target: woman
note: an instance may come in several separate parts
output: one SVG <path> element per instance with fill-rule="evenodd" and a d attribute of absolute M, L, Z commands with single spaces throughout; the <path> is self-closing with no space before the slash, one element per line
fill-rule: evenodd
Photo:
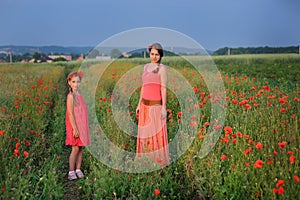
<path fill-rule="evenodd" d="M 143 158 L 147 157 L 151 162 L 153 161 L 162 165 L 168 165 L 169 163 L 168 138 L 167 134 L 166 117 L 166 104 L 167 90 L 166 86 L 167 80 L 167 73 L 166 68 L 161 62 L 163 55 L 163 48 L 159 43 L 155 43 L 148 47 L 151 62 L 144 66 L 144 71 L 142 76 L 142 80 L 143 84 L 141 90 L 139 102 L 136 111 L 137 116 L 138 114 L 138 125 L 137 148 L 137 158 Z"/>

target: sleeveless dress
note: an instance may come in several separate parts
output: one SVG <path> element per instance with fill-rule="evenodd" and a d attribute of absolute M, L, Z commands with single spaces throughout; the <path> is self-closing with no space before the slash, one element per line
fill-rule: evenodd
<path fill-rule="evenodd" d="M 150 162 L 154 162 L 158 163 L 162 165 L 169 165 L 169 160 L 168 139 L 167 132 L 166 119 L 162 119 L 161 115 L 162 105 L 153 105 L 149 106 L 144 104 L 142 100 L 139 111 L 138 124 L 137 147 L 137 158 L 147 158 Z M 142 98 L 146 100 L 161 100 L 161 83 L 160 78 L 158 73 L 148 72 L 148 65 L 146 65 L 142 76 L 143 88 Z M 159 68 L 163 65 L 161 64 Z"/>
<path fill-rule="evenodd" d="M 68 111 L 66 108 L 66 140 L 65 144 L 67 145 L 74 146 L 86 146 L 90 144 L 90 133 L 88 119 L 88 112 L 86 104 L 84 99 L 82 95 L 78 94 L 74 94 L 74 98 L 76 98 L 77 102 L 77 104 L 74 103 L 74 109 L 73 111 L 76 125 L 79 132 L 79 138 L 74 138 L 73 133 L 73 129 L 69 119 Z M 68 96 L 73 94 L 69 93 Z"/>

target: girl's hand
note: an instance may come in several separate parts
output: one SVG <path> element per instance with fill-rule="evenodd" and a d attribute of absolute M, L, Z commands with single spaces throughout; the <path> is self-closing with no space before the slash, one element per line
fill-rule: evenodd
<path fill-rule="evenodd" d="M 139 111 L 140 107 L 138 106 L 137 106 L 136 111 L 136 115 L 140 114 L 139 113 Z"/>
<path fill-rule="evenodd" d="M 73 130 L 73 137 L 75 138 L 79 138 L 79 135 L 78 130 Z"/>
<path fill-rule="evenodd" d="M 165 119 L 167 115 L 166 108 L 164 107 L 162 107 L 161 114 L 162 119 Z"/>

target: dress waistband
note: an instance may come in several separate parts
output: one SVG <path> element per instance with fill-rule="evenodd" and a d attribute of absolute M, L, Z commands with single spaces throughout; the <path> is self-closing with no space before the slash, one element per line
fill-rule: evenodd
<path fill-rule="evenodd" d="M 150 100 L 142 99 L 142 103 L 145 105 L 149 106 L 156 105 L 162 105 L 162 100 Z"/>

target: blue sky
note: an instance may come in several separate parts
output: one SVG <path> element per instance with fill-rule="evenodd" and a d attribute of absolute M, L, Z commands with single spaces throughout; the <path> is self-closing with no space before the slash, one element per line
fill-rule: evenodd
<path fill-rule="evenodd" d="M 216 50 L 223 47 L 289 46 L 300 45 L 300 1 L 296 0 L 162 0 L 158 1 L 128 0 L 6 0 L 0 0 L 0 15 L 1 19 L 0 32 L 0 45 L 31 45 L 35 46 L 50 45 L 73 46 L 95 46 L 110 37 L 121 32 L 144 27 L 160 27 L 180 32 L 192 38 L 205 48 L 211 50 Z"/>

